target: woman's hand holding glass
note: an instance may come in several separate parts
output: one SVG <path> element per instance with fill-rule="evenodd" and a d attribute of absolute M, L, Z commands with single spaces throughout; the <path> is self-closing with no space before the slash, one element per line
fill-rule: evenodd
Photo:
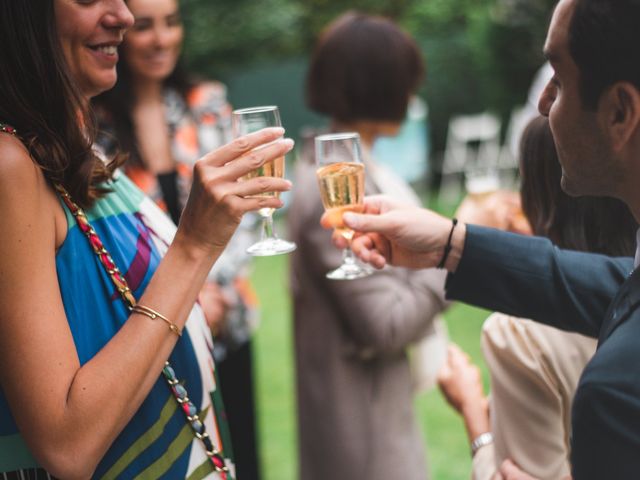
<path fill-rule="evenodd" d="M 251 133 L 267 127 L 282 127 L 278 106 L 263 106 L 236 110 L 232 114 L 233 135 L 237 137 Z M 268 256 L 288 253 L 296 249 L 295 243 L 278 238 L 274 229 L 272 216 L 275 208 L 267 207 L 258 210 L 262 218 L 261 239 L 246 250 L 249 254 L 257 256 Z M 284 178 L 285 172 L 285 154 L 261 165 L 240 179 L 246 181 L 262 177 L 275 177 Z M 264 191 L 258 194 L 261 197 L 279 197 L 279 191 Z M 260 145 L 257 150 L 265 147 Z"/>
<path fill-rule="evenodd" d="M 264 129 L 254 133 L 239 137 L 232 142 L 209 153 L 195 164 L 192 187 L 187 204 L 181 217 L 175 241 L 203 250 L 208 253 L 220 253 L 225 247 L 245 213 L 262 209 L 275 209 L 282 206 L 282 201 L 276 196 L 260 196 L 267 192 L 281 192 L 290 190 L 292 184 L 283 178 L 267 177 L 257 177 L 242 181 L 238 180 L 267 163 L 283 156 L 292 149 L 294 144 L 291 139 L 283 139 L 284 129 L 278 127 Z"/>

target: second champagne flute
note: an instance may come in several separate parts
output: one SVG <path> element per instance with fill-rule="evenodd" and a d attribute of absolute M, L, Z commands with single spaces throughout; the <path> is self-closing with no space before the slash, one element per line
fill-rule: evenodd
<path fill-rule="evenodd" d="M 360 139 L 358 133 L 338 133 L 319 136 L 315 138 L 315 149 L 317 168 L 317 176 L 323 205 L 335 230 L 351 243 L 354 234 L 353 230 L 346 228 L 342 221 L 343 214 L 349 211 L 362 212 L 364 207 L 364 165 L 361 160 Z M 326 274 L 328 279 L 350 280 L 364 277 L 373 273 L 370 268 L 359 263 L 349 246 L 343 252 L 343 263 L 336 269 Z"/>
<path fill-rule="evenodd" d="M 269 127 L 277 127 L 281 126 L 280 114 L 277 106 L 266 106 L 235 110 L 232 114 L 232 121 L 233 133 L 235 138 Z M 268 256 L 288 253 L 296 249 L 295 243 L 278 238 L 274 229 L 272 216 L 275 209 L 269 208 L 259 210 L 262 220 L 261 240 L 247 248 L 248 253 L 255 256 Z M 266 163 L 261 167 L 244 176 L 240 180 L 247 180 L 257 177 L 264 176 L 284 178 L 285 170 L 285 157 L 283 156 Z M 260 194 L 262 196 L 278 196 L 278 192 L 268 192 Z"/>

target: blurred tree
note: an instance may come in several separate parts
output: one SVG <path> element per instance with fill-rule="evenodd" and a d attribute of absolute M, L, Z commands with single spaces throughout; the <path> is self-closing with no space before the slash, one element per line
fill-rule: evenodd
<path fill-rule="evenodd" d="M 487 24 L 483 43 L 487 56 L 487 71 L 485 75 L 491 75 L 495 78 L 496 84 L 489 93 L 488 101 L 500 112 L 507 113 L 514 105 L 523 104 L 534 73 L 544 62 L 542 51 L 548 24 L 556 0 L 497 0 L 492 8 L 490 20 Z"/>
<path fill-rule="evenodd" d="M 454 114 L 476 112 L 492 108 L 487 99 L 491 88 L 490 75 L 486 75 L 487 54 L 484 39 L 485 28 L 490 19 L 490 11 L 491 3 L 474 0 L 432 0 L 413 3 L 399 20 L 402 25 L 418 39 L 425 54 L 427 65 L 427 75 L 426 84 L 423 90 L 428 102 L 433 145 L 436 152 L 444 148 L 449 117 Z"/>
<path fill-rule="evenodd" d="M 428 1 L 414 1 L 404 13 L 401 20 L 405 27 L 409 29 L 414 34 L 426 31 L 433 32 L 438 31 L 442 33 L 450 28 L 465 28 L 478 19 L 484 19 L 491 3 L 474 0 L 430 0 Z"/>
<path fill-rule="evenodd" d="M 258 2 L 251 0 L 181 0 L 182 12 L 186 26 L 185 54 L 187 66 L 191 71 L 218 78 L 238 67 L 290 57 L 301 53 L 300 30 L 302 9 L 298 3 L 292 0 L 262 0 Z"/>
<path fill-rule="evenodd" d="M 501 114 L 506 122 L 512 107 L 523 102 L 533 74 L 543 61 L 541 51 L 547 25 L 555 0 L 349 0 L 261 0 L 180 0 L 187 28 L 186 60 L 189 70 L 214 78 L 226 79 L 239 72 L 251 70 L 261 72 L 292 60 L 303 63 L 322 28 L 338 15 L 350 8 L 387 16 L 395 20 L 417 38 L 425 53 L 428 71 L 427 80 L 421 91 L 429 102 L 434 148 L 439 151 L 443 148 L 449 116 L 458 113 L 471 113 L 489 109 Z M 300 77 L 290 82 L 302 82 Z"/>
<path fill-rule="evenodd" d="M 356 10 L 379 15 L 385 16 L 397 21 L 419 0 L 352 0 L 348 2 L 337 0 L 297 0 L 297 4 L 301 6 L 302 10 L 301 21 L 302 43 L 305 49 L 310 49 L 316 41 L 317 37 L 322 30 L 328 23 L 341 14 L 348 10 Z"/>
<path fill-rule="evenodd" d="M 501 115 L 505 129 L 512 109 L 524 102 L 534 73 L 543 62 L 542 49 L 548 23 L 555 0 L 494 0 L 489 2 L 474 0 L 432 0 L 413 3 L 401 20 L 407 29 L 421 39 L 427 59 L 428 71 L 426 94 L 429 103 L 435 150 L 443 150 L 448 122 L 451 115 L 459 113 L 473 113 L 485 110 L 490 110 Z"/>

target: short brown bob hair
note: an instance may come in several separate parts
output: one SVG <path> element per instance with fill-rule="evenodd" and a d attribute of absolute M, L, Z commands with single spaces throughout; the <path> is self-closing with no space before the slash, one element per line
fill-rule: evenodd
<path fill-rule="evenodd" d="M 307 75 L 306 92 L 306 103 L 310 109 L 344 122 L 361 120 L 402 121 L 405 117 L 409 99 L 423 79 L 425 68 L 420 51 L 415 41 L 389 19 L 351 11 L 342 15 L 327 26 L 317 42 Z"/>

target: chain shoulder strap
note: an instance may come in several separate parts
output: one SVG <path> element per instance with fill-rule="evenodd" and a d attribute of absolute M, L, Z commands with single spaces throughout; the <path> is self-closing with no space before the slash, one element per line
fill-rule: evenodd
<path fill-rule="evenodd" d="M 90 224 L 84 210 L 73 201 L 70 195 L 62 185 L 56 183 L 54 186 L 73 215 L 80 229 L 85 235 L 94 252 L 105 269 L 127 307 L 131 310 L 137 303 L 129 287 L 125 278 L 115 264 L 111 256 L 100 239 L 97 233 Z M 204 424 L 197 415 L 197 409 L 189 398 L 186 388 L 178 381 L 174 370 L 170 363 L 166 361 L 162 373 L 173 395 L 186 417 L 186 421 L 191 427 L 194 436 L 202 442 L 216 472 L 220 473 L 222 480 L 229 480 L 229 470 L 225 463 L 221 452 L 215 448 L 205 428 Z"/>
<path fill-rule="evenodd" d="M 86 237 L 92 249 L 98 258 L 128 309 L 131 310 L 137 303 L 124 276 L 118 268 L 96 232 L 91 225 L 83 209 L 75 203 L 65 188 L 59 184 L 54 184 L 54 187 L 61 197 L 63 201 L 74 217 L 80 229 Z M 174 370 L 170 363 L 166 360 L 162 374 L 168 386 L 178 405 L 185 415 L 187 422 L 190 426 L 195 437 L 201 441 L 215 471 L 220 474 L 222 480 L 232 480 L 229 470 L 224 461 L 222 453 L 215 448 L 207 432 L 203 423 L 198 416 L 196 407 L 189 398 L 187 390 L 178 380 Z M 17 136 L 17 131 L 12 127 L 0 121 L 0 132 L 6 133 Z"/>
<path fill-rule="evenodd" d="M 15 129 L 9 125 L 4 123 L 0 122 L 0 132 L 11 134 L 17 136 L 17 133 Z"/>

